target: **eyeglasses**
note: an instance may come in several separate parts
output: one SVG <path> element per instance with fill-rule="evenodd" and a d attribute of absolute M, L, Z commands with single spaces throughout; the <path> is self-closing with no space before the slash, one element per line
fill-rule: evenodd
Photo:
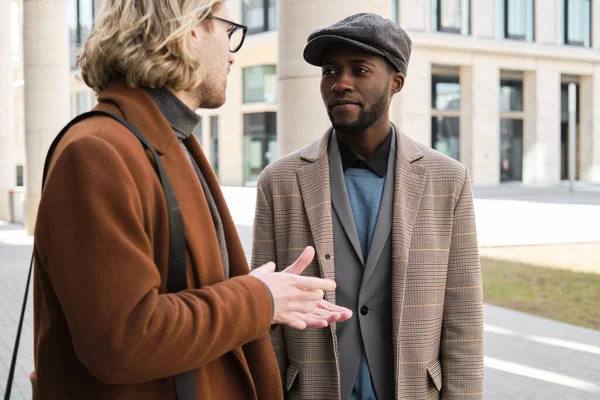
<path fill-rule="evenodd" d="M 231 26 L 230 30 L 228 30 L 228 35 L 230 43 L 230 52 L 235 53 L 240 50 L 244 42 L 248 28 L 248 27 L 234 22 L 211 15 L 208 15 L 208 17 L 222 22 L 227 24 Z"/>

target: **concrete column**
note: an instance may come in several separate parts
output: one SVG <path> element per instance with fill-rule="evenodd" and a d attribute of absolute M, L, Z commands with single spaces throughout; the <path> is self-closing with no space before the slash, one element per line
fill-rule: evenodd
<path fill-rule="evenodd" d="M 15 186 L 16 182 L 15 151 L 14 140 L 15 140 L 14 117 L 15 112 L 13 100 L 13 81 L 11 35 L 11 0 L 0 0 L 0 122 L 0 220 L 10 220 L 9 205 L 9 190 Z"/>
<path fill-rule="evenodd" d="M 432 145 L 431 128 L 431 110 L 432 106 L 431 91 L 431 64 L 425 52 L 415 51 L 411 57 L 403 90 L 398 94 L 394 98 L 391 109 L 391 120 L 396 123 L 401 131 L 417 141 L 428 146 Z"/>
<path fill-rule="evenodd" d="M 252 53 L 253 35 L 248 35 L 239 53 L 234 54 L 237 62 L 232 66 L 227 83 L 227 100 L 219 113 L 219 141 L 218 146 L 219 174 L 218 178 L 222 185 L 231 186 L 243 186 L 244 172 L 243 117 L 240 111 L 240 106 L 243 96 L 243 87 L 242 68 L 240 67 L 241 59 Z M 228 9 L 232 20 L 242 22 L 242 0 L 228 1 Z M 208 136 L 210 139 L 210 118 L 208 118 Z M 208 147 L 212 153 L 212 142 Z M 240 156 L 231 157 L 232 153 Z"/>
<path fill-rule="evenodd" d="M 560 73 L 556 65 L 550 61 L 538 61 L 536 71 L 525 71 L 524 76 L 524 110 L 525 114 L 524 129 L 524 145 L 523 178 L 524 183 L 536 183 L 551 184 L 560 182 L 560 111 L 561 107 L 560 88 Z"/>
<path fill-rule="evenodd" d="M 540 44 L 556 45 L 559 41 L 559 30 L 560 22 L 559 18 L 561 18 L 558 7 L 557 0 L 536 0 L 534 9 L 535 19 L 535 41 Z"/>
<path fill-rule="evenodd" d="M 493 186 L 498 184 L 500 180 L 500 158 L 499 85 L 499 69 L 494 62 L 482 57 L 475 57 L 472 66 L 460 68 L 461 99 L 460 142 L 461 161 L 469 167 L 474 186 Z"/>
<path fill-rule="evenodd" d="M 430 30 L 431 20 L 430 12 L 431 1 L 429 0 L 418 1 L 410 0 L 399 0 L 399 25 L 408 31 L 416 31 L 427 32 Z"/>
<path fill-rule="evenodd" d="M 307 0 L 303 1 L 279 1 L 278 6 L 279 48 L 278 81 L 279 110 L 278 114 L 279 152 L 280 157 L 295 151 L 321 137 L 330 124 L 327 114 L 320 95 L 320 69 L 306 63 L 302 55 L 308 36 L 314 29 L 327 26 L 352 14 L 360 12 L 372 12 L 387 18 L 390 12 L 389 0 Z"/>
<path fill-rule="evenodd" d="M 600 66 L 595 66 L 593 75 L 581 77 L 581 83 L 580 104 L 581 108 L 580 113 L 580 130 L 579 159 L 581 171 L 580 180 L 596 183 L 600 183 L 600 114 L 598 110 L 600 107 Z"/>
<path fill-rule="evenodd" d="M 67 20 L 67 0 L 24 0 L 24 27 L 25 112 L 27 165 L 26 182 L 27 189 L 26 226 L 28 233 L 33 233 L 41 192 L 41 183 L 45 156 L 52 141 L 69 119 L 69 72 L 69 42 Z"/>
<path fill-rule="evenodd" d="M 591 1 L 592 7 L 592 47 L 596 49 L 600 49 L 600 1 Z"/>
<path fill-rule="evenodd" d="M 104 4 L 104 1 L 106 0 L 95 0 L 94 3 L 94 13 L 95 17 L 97 17 L 99 12 Z"/>
<path fill-rule="evenodd" d="M 501 0 L 479 0 L 471 2 L 471 29 L 473 37 L 481 38 L 494 39 L 496 36 L 496 2 Z"/>

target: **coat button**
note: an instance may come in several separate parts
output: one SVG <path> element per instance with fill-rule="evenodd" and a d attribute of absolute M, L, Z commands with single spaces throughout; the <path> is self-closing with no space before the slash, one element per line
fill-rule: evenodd
<path fill-rule="evenodd" d="M 367 306 L 362 306 L 360 310 L 360 311 L 363 316 L 367 315 L 369 310 Z"/>
<path fill-rule="evenodd" d="M 326 260 L 330 260 L 331 257 L 330 254 L 326 254 L 325 257 Z"/>

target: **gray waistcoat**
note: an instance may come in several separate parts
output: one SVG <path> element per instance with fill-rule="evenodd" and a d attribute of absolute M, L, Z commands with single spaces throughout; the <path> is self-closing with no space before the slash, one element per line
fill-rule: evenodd
<path fill-rule="evenodd" d="M 396 138 L 393 134 L 381 204 L 367 260 L 363 261 L 362 253 L 346 187 L 336 135 L 332 133 L 329 145 L 329 155 L 334 243 L 336 291 L 336 303 L 352 310 L 354 314 L 350 320 L 337 324 L 341 389 L 342 400 L 349 399 L 355 383 L 363 353 L 365 353 L 378 400 L 392 400 L 394 396 L 394 378 L 392 333 L 391 274 L 392 262 L 391 231 L 393 204 Z"/>

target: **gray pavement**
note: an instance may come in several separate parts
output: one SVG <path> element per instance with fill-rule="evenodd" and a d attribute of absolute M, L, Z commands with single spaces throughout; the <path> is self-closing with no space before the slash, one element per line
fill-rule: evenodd
<path fill-rule="evenodd" d="M 486 355 L 485 400 L 600 400 L 600 332 L 581 328 L 492 306 L 485 305 L 485 343 Z M 19 226 L 0 226 L 0 393 L 4 393 L 4 389 L 16 330 L 31 249 L 31 240 L 26 237 Z M 33 341 L 31 303 L 30 299 L 12 399 L 31 399 L 31 390 L 28 377 L 33 368 Z M 251 249 L 251 227 L 239 225 L 238 229 L 248 257 Z"/>

